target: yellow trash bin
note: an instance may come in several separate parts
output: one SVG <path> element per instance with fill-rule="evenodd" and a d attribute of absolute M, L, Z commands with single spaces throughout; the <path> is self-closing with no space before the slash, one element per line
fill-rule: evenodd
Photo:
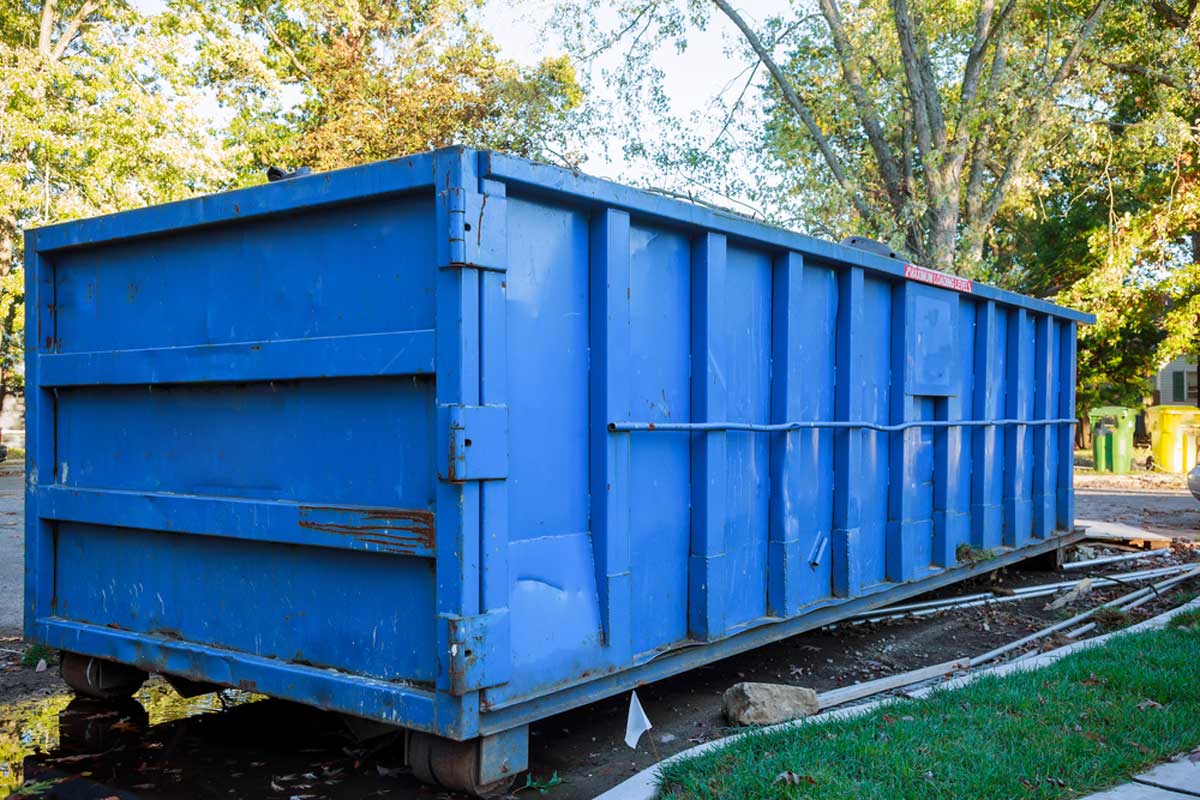
<path fill-rule="evenodd" d="M 1197 434 L 1200 430 L 1200 409 L 1192 406 L 1174 405 L 1161 405 L 1146 408 L 1147 428 L 1151 436 L 1152 452 L 1155 465 L 1165 472 L 1181 474 L 1187 473 L 1196 463 Z"/>

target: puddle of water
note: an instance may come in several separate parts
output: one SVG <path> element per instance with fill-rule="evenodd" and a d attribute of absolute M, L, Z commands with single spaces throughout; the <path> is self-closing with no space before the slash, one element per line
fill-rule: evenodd
<path fill-rule="evenodd" d="M 180 697 L 162 678 L 153 675 L 130 701 L 120 704 L 100 704 L 76 699 L 68 692 L 16 703 L 0 709 L 0 797 L 8 796 L 25 783 L 25 758 L 57 751 L 95 750 L 107 732 L 136 733 L 156 725 L 215 712 L 265 699 L 260 695 L 233 689 L 187 698 Z"/>

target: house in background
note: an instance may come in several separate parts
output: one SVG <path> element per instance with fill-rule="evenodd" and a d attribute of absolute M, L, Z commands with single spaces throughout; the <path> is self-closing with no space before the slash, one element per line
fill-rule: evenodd
<path fill-rule="evenodd" d="M 1180 356 L 1164 365 L 1157 374 L 1155 385 L 1155 403 L 1165 405 L 1197 405 L 1199 400 L 1197 377 L 1197 364 L 1195 356 Z"/>

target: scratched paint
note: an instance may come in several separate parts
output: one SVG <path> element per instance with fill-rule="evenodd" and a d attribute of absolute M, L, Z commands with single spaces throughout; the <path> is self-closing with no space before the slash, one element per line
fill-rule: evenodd
<path fill-rule="evenodd" d="M 324 506 L 299 506 L 299 527 L 340 536 L 348 536 L 362 542 L 376 545 L 382 550 L 393 553 L 408 554 L 434 549 L 436 542 L 434 515 L 432 511 L 416 509 L 364 509 Z"/>

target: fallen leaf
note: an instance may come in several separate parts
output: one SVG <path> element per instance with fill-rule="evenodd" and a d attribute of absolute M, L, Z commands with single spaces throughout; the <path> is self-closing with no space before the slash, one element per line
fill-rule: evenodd
<path fill-rule="evenodd" d="M 45 659 L 39 659 L 35 668 L 35 672 L 40 673 L 46 671 L 48 666 Z"/>
<path fill-rule="evenodd" d="M 1136 707 L 1140 710 L 1156 709 L 1163 708 L 1163 705 L 1151 699 L 1145 699 L 1138 703 Z"/>
<path fill-rule="evenodd" d="M 773 784 L 782 783 L 787 785 L 798 786 L 803 784 L 816 785 L 815 779 L 808 775 L 799 774 L 789 770 L 779 773 L 774 779 Z"/>
<path fill-rule="evenodd" d="M 1089 686 L 1100 685 L 1103 681 L 1093 672 L 1091 672 L 1088 678 L 1082 680 L 1079 682 L 1083 685 Z"/>

